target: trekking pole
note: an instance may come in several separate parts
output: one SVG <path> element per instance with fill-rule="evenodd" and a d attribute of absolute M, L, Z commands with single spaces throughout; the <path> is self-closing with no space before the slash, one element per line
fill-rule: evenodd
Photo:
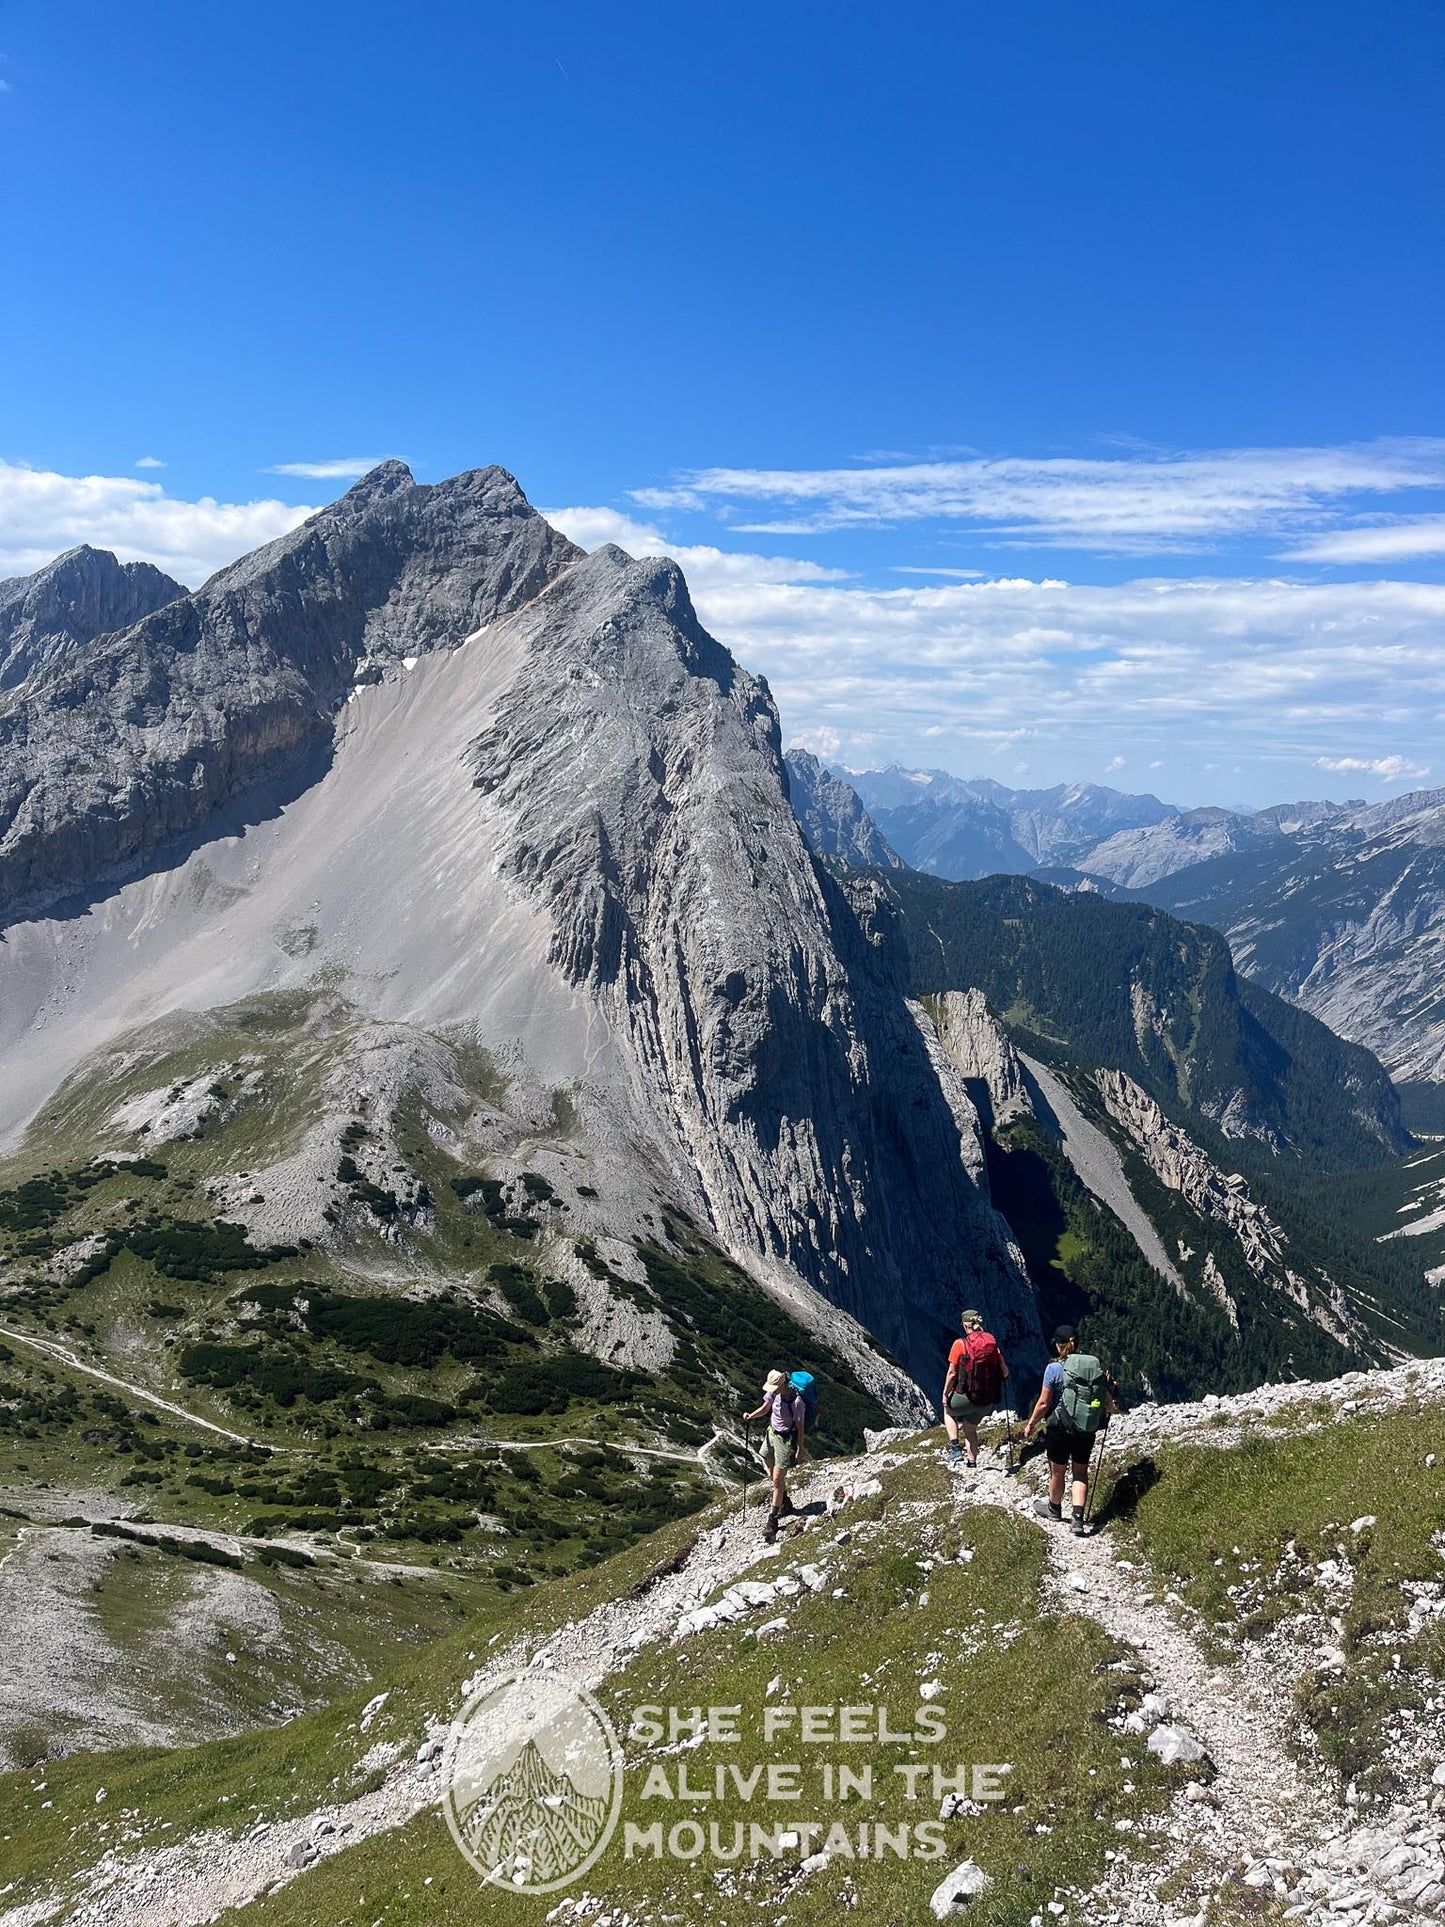
<path fill-rule="evenodd" d="M 1107 1436 L 1111 1419 L 1106 1417 L 1100 1440 L 1100 1449 L 1099 1458 L 1093 1469 L 1086 1495 L 1083 1524 L 1087 1529 L 1093 1500 L 1098 1490 L 1099 1478 L 1107 1448 Z"/>
<path fill-rule="evenodd" d="M 740 1520 L 745 1522 L 747 1501 L 748 1473 L 751 1461 L 750 1440 L 750 1423 L 745 1419 L 744 1432 L 744 1458 L 742 1474 L 742 1497 L 740 1513 Z"/>
<path fill-rule="evenodd" d="M 1006 1401 L 1005 1408 L 1007 1439 L 1007 1459 L 1005 1476 L 1012 1477 L 1017 1469 L 1014 1458 L 1014 1451 L 1012 1425 L 1012 1411 L 1010 1403 Z"/>

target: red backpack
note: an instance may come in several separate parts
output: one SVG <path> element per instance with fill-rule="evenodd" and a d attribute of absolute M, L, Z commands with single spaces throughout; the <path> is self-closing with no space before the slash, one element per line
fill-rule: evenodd
<path fill-rule="evenodd" d="M 995 1406 L 1002 1397 L 1004 1377 L 1002 1356 L 995 1338 L 989 1333 L 979 1330 L 965 1334 L 959 1376 L 962 1391 L 971 1404 L 983 1408 Z"/>

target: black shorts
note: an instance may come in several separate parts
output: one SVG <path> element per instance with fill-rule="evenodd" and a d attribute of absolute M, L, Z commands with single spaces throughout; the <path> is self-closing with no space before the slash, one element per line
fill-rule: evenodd
<path fill-rule="evenodd" d="M 1048 1463 L 1057 1465 L 1084 1464 L 1089 1460 L 1097 1434 L 1089 1432 L 1078 1432 L 1066 1427 L 1049 1426 L 1044 1429 Z"/>

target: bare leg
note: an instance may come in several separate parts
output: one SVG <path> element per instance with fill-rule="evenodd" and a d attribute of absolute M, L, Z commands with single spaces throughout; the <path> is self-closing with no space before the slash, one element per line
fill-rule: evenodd
<path fill-rule="evenodd" d="M 1072 1493 L 1072 1503 L 1075 1511 L 1082 1513 L 1087 1498 L 1088 1462 L 1075 1461 L 1072 1467 L 1073 1478 Z"/>
<path fill-rule="evenodd" d="M 964 1422 L 962 1427 L 967 1453 L 968 1462 L 970 1466 L 976 1465 L 978 1457 L 979 1445 L 978 1434 L 976 1424 L 969 1422 Z"/>
<path fill-rule="evenodd" d="M 1062 1506 L 1066 1469 L 1063 1464 L 1051 1462 L 1049 1468 L 1049 1503 L 1056 1508 Z"/>

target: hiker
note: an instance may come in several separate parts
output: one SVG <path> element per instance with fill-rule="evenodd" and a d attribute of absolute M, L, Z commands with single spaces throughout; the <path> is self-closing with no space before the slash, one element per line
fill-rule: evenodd
<path fill-rule="evenodd" d="M 762 1535 L 769 1544 L 775 1540 L 780 1519 L 793 1513 L 795 1509 L 787 1491 L 787 1474 L 791 1468 L 802 1463 L 806 1425 L 806 1405 L 802 1394 L 795 1389 L 786 1373 L 772 1369 L 765 1380 L 763 1404 L 756 1410 L 745 1415 L 745 1424 L 767 1417 L 768 1425 L 763 1442 L 763 1456 L 770 1469 L 772 1489 L 772 1507 Z"/>
<path fill-rule="evenodd" d="M 961 1313 L 962 1336 L 951 1347 L 942 1397 L 944 1423 L 949 1439 L 945 1462 L 956 1466 L 962 1456 L 959 1440 L 960 1427 L 966 1444 L 968 1468 L 977 1467 L 979 1448 L 977 1423 L 1000 1402 L 1009 1370 L 994 1337 L 984 1329 L 982 1315 L 972 1308 Z"/>
<path fill-rule="evenodd" d="M 1109 1381 L 1097 1357 L 1079 1352 L 1075 1327 L 1065 1324 L 1057 1327 L 1052 1337 L 1053 1360 L 1046 1366 L 1040 1396 L 1022 1435 L 1026 1444 L 1040 1425 L 1044 1425 L 1049 1474 L 1049 1495 L 1034 1502 L 1039 1515 L 1061 1523 L 1066 1469 L 1072 1467 L 1072 1525 L 1075 1535 L 1084 1535 L 1090 1459 L 1100 1429 L 1118 1410 Z"/>

